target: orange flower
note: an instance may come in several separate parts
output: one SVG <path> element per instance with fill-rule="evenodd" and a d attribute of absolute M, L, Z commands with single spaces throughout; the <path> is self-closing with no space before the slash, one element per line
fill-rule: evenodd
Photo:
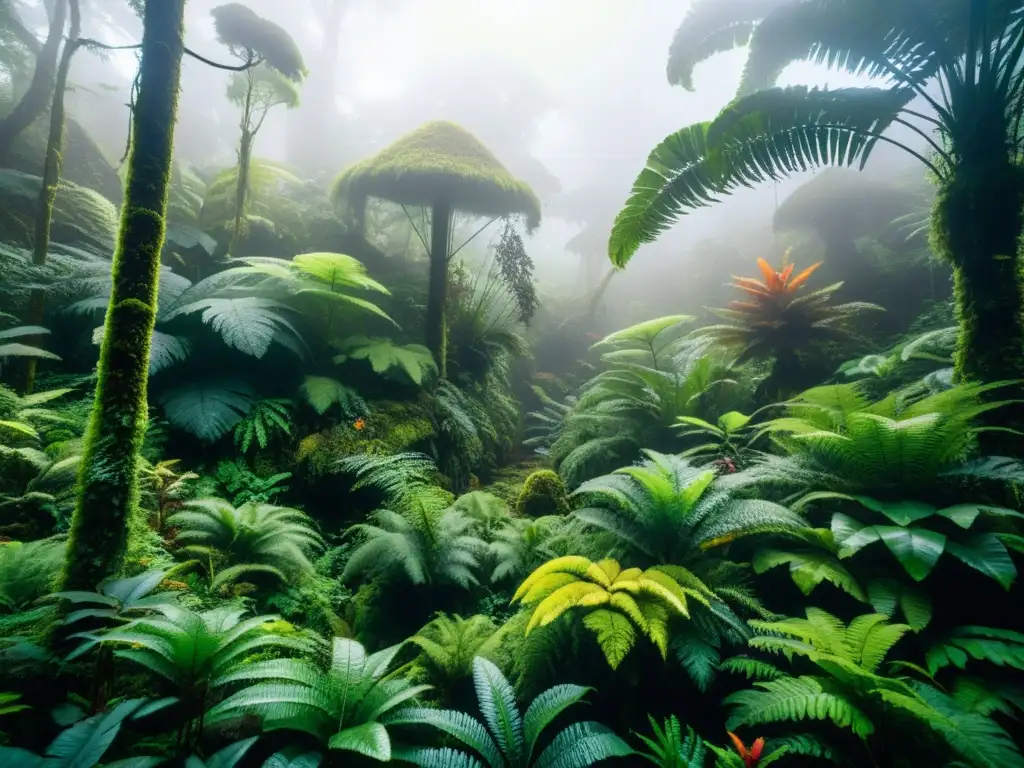
<path fill-rule="evenodd" d="M 740 738 L 732 732 L 727 732 L 733 743 L 735 749 L 744 762 L 745 768 L 757 768 L 763 751 L 765 742 L 763 738 L 758 738 L 748 750 Z"/>
<path fill-rule="evenodd" d="M 356 430 L 361 431 L 365 429 L 366 423 L 364 419 L 361 417 L 357 418 L 353 425 Z"/>

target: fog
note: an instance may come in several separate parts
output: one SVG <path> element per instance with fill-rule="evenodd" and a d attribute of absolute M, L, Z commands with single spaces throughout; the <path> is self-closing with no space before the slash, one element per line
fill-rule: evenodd
<path fill-rule="evenodd" d="M 273 110 L 259 136 L 255 155 L 291 165 L 325 186 L 340 171 L 432 118 L 456 121 L 479 137 L 512 172 L 529 182 L 544 202 L 545 219 L 527 245 L 535 261 L 542 295 L 557 300 L 579 295 L 610 268 L 605 252 L 609 230 L 649 152 L 669 133 L 692 123 L 713 118 L 735 93 L 745 55 L 743 49 L 718 56 L 696 68 L 694 92 L 668 84 L 665 70 L 670 42 L 689 5 L 678 0 L 389 0 L 250 0 L 247 5 L 284 27 L 298 42 L 310 71 L 298 110 Z M 656 243 L 643 247 L 626 270 L 613 279 L 605 302 L 619 312 L 640 302 L 637 313 L 672 310 L 680 282 L 714 267 L 723 248 L 750 265 L 757 256 L 779 258 L 786 244 L 772 234 L 773 211 L 807 176 L 740 191 L 719 204 L 687 215 Z M 237 109 L 224 98 L 229 75 L 186 58 L 175 156 L 202 169 L 233 165 L 238 140 Z M 75 59 L 71 110 L 115 161 L 124 150 L 129 92 L 136 65 L 134 51 L 120 51 L 101 58 L 92 53 Z M 119 0 L 87 0 L 85 34 L 115 45 L 128 43 L 139 35 L 139 23 Z M 209 12 L 220 0 L 189 0 L 186 39 L 191 49 L 211 59 L 234 64 L 216 38 Z M 900 152 L 882 144 L 866 169 L 870 175 L 903 180 L 923 177 L 923 170 Z M 781 84 L 862 85 L 866 81 L 809 64 L 797 64 L 784 73 Z"/>

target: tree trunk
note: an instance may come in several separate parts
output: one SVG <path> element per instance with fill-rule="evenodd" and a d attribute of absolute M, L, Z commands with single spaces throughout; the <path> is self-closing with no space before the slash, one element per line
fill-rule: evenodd
<path fill-rule="evenodd" d="M 235 210 L 232 237 L 230 242 L 229 251 L 229 256 L 235 256 L 240 240 L 248 187 L 248 182 L 250 169 L 253 135 L 247 128 L 243 127 L 242 137 L 239 152 L 239 161 L 235 200 Z"/>
<path fill-rule="evenodd" d="M 0 121 L 0 162 L 5 160 L 16 138 L 44 113 L 53 91 L 58 58 L 68 11 L 68 0 L 58 0 L 49 27 L 47 38 L 36 59 L 36 67 L 29 88 L 11 112 Z"/>
<path fill-rule="evenodd" d="M 92 590 L 104 578 L 119 571 L 125 548 L 129 515 L 139 500 L 138 459 L 148 417 L 147 388 L 151 336 L 155 319 L 160 255 L 164 239 L 174 130 L 183 48 L 184 0 L 164 0 L 146 3 L 139 87 L 133 118 L 133 135 L 117 249 L 114 257 L 112 294 L 105 322 L 105 332 L 98 369 L 98 385 L 80 469 L 78 499 L 70 531 L 63 589 Z"/>
<path fill-rule="evenodd" d="M 432 211 L 429 293 L 426 312 L 426 345 L 433 354 L 441 379 L 446 378 L 447 331 L 446 322 L 446 310 L 448 279 L 448 262 L 452 216 L 452 205 L 446 200 L 436 200 Z"/>
<path fill-rule="evenodd" d="M 934 211 L 933 244 L 937 252 L 951 263 L 954 271 L 955 299 L 960 334 L 955 355 L 955 369 L 958 381 L 991 382 L 1024 378 L 1024 287 L 1021 280 L 1019 250 L 1024 218 L 1024 170 L 1003 157 L 999 162 L 964 164 L 955 171 L 953 179 L 940 190 Z M 1020 439 L 1000 433 L 986 433 L 982 436 L 986 453 L 1020 453 Z M 1024 427 L 1020 406 L 1014 406 L 986 414 L 989 425 Z M 991 394 L 994 399 L 1003 400 L 1014 396 L 1004 389 Z"/>
<path fill-rule="evenodd" d="M 50 118 L 49 132 L 42 176 L 42 184 L 36 213 L 33 258 L 33 265 L 45 266 L 49 246 L 53 207 L 60 176 L 65 128 L 65 108 L 64 99 L 71 62 L 78 45 L 81 23 L 79 0 L 70 0 L 70 28 L 57 73 Z M 45 293 L 40 287 L 31 291 L 27 324 L 35 326 L 42 325 L 45 311 Z M 24 389 L 27 395 L 33 392 L 38 358 L 30 357 L 27 361 Z"/>

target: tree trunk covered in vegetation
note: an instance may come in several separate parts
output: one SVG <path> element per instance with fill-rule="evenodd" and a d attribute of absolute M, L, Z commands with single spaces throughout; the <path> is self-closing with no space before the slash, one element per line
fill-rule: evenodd
<path fill-rule="evenodd" d="M 238 175 L 235 198 L 235 209 L 232 236 L 229 248 L 229 255 L 235 257 L 241 236 L 243 220 L 248 189 L 252 147 L 254 136 L 246 126 L 249 117 L 246 117 L 246 121 L 243 125 L 239 154 Z"/>
<path fill-rule="evenodd" d="M 147 391 L 150 341 L 155 319 L 160 258 L 164 234 L 183 43 L 184 0 L 163 0 L 146 4 L 138 96 L 134 107 L 132 141 L 118 243 L 114 258 L 112 295 L 107 313 L 99 365 L 97 391 L 80 470 L 78 498 L 70 533 L 63 590 L 93 590 L 98 582 L 119 570 L 126 543 L 128 518 L 138 501 L 138 458 L 148 417 Z"/>
<path fill-rule="evenodd" d="M 51 110 L 48 140 L 44 162 L 40 195 L 36 213 L 33 255 L 33 264 L 39 266 L 45 265 L 49 247 L 53 208 L 60 177 L 65 129 L 65 95 L 71 62 L 79 44 L 81 21 L 79 0 L 70 0 L 70 28 L 57 73 Z M 45 310 L 45 293 L 40 287 L 31 291 L 27 324 L 37 326 L 43 324 Z M 31 356 L 27 361 L 25 384 L 25 394 L 31 394 L 34 388 L 37 358 Z"/>
<path fill-rule="evenodd" d="M 981 382 L 1024 378 L 1024 286 L 1021 279 L 1019 254 L 1024 200 L 1024 171 L 1005 158 L 997 162 L 985 162 L 980 158 L 974 162 L 964 162 L 940 192 L 935 205 L 933 241 L 936 251 L 953 265 L 956 308 L 960 334 L 955 355 L 955 369 L 959 380 Z M 1005 426 L 1008 417 L 1018 426 L 1019 414 L 1011 415 L 1003 408 L 993 418 Z M 987 439 L 986 451 L 1007 451 Z M 1007 398 L 1006 390 L 993 393 L 997 400 Z M 1004 446 L 1006 436 L 988 435 Z"/>
<path fill-rule="evenodd" d="M 43 114 L 48 104 L 54 87 L 58 58 L 68 13 L 68 0 L 57 0 L 50 23 L 47 38 L 36 59 L 36 65 L 32 80 L 27 91 L 9 114 L 0 121 L 0 162 L 5 159 L 17 137 Z"/>
<path fill-rule="evenodd" d="M 447 300 L 449 244 L 452 220 L 452 205 L 446 200 L 439 200 L 434 203 L 432 211 L 430 265 L 430 274 L 426 315 L 426 345 L 432 353 L 437 364 L 440 378 L 446 378 L 447 331 L 446 324 L 446 304 Z"/>

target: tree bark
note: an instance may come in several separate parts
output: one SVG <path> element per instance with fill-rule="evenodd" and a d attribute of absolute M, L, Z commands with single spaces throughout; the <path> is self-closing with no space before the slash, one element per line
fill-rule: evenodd
<path fill-rule="evenodd" d="M 994 162 L 963 164 L 940 190 L 934 211 L 933 246 L 953 266 L 956 309 L 960 333 L 954 360 L 957 381 L 992 382 L 1024 379 L 1024 286 L 1021 279 L 1020 240 L 1024 223 L 1024 171 L 1006 157 Z M 1011 435 L 989 432 L 981 435 L 983 449 L 989 454 L 1010 455 L 1021 453 L 1021 439 Z M 1024 414 L 1018 405 L 984 414 L 983 418 L 989 426 L 1024 426 Z M 1017 396 L 1004 389 L 992 393 L 991 398 L 1002 400 Z"/>
<path fill-rule="evenodd" d="M 448 281 L 448 262 L 452 216 L 452 206 L 448 200 L 436 200 L 433 206 L 432 213 L 430 265 L 430 275 L 426 313 L 426 345 L 433 354 L 441 379 L 446 378 L 447 368 L 446 364 L 447 344 L 446 309 Z"/>
<path fill-rule="evenodd" d="M 68 11 L 68 0 L 58 0 L 51 19 L 47 37 L 36 59 L 36 67 L 29 88 L 11 112 L 0 121 L 0 162 L 5 160 L 16 138 L 44 113 L 53 91 L 59 53 Z"/>
<path fill-rule="evenodd" d="M 58 69 L 51 108 L 48 140 L 42 176 L 42 184 L 36 213 L 33 258 L 33 265 L 45 266 L 49 247 L 53 208 L 60 176 L 65 128 L 65 105 L 64 100 L 69 72 L 74 54 L 78 47 L 81 27 L 79 0 L 70 0 L 70 29 Z M 43 325 L 45 311 L 45 292 L 40 288 L 34 288 L 30 294 L 28 324 L 35 326 Z M 27 361 L 24 388 L 27 395 L 33 392 L 38 358 L 30 357 Z"/>
<path fill-rule="evenodd" d="M 80 470 L 78 497 L 70 532 L 63 590 L 93 590 L 100 580 L 119 571 L 127 541 L 127 523 L 139 497 L 138 458 L 148 418 L 147 388 L 151 336 L 155 321 L 160 255 L 164 240 L 174 130 L 183 50 L 184 0 L 163 0 L 145 5 L 139 89 L 133 116 L 133 134 L 118 243 L 114 256 L 112 297 L 108 308 L 98 370 L 98 385 Z"/>

